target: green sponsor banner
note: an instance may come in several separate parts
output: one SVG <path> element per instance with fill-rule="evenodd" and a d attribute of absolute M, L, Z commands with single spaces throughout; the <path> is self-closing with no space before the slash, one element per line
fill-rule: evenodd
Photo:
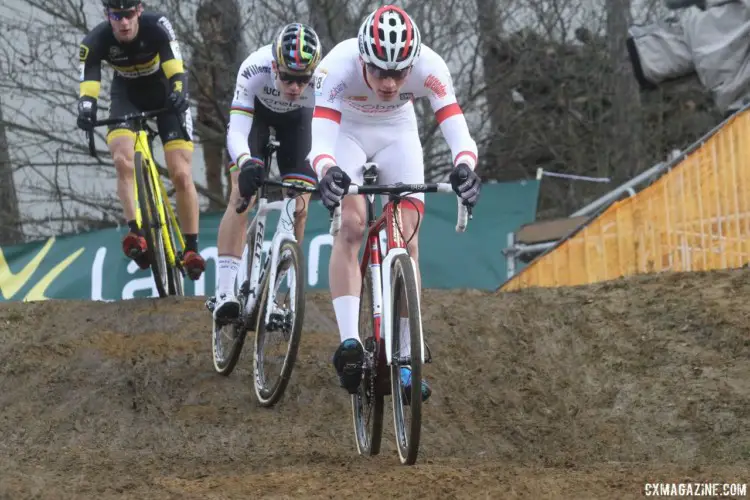
<path fill-rule="evenodd" d="M 141 270 L 123 255 L 120 242 L 127 228 L 94 231 L 83 234 L 52 237 L 43 241 L 0 248 L 0 301 L 63 299 L 115 300 L 158 296 L 150 270 Z M 465 233 L 455 233 L 457 206 L 455 195 L 426 195 L 426 213 L 420 225 L 420 266 L 424 286 L 430 288 L 473 288 L 493 290 L 506 280 L 505 261 L 500 251 L 506 246 L 506 234 L 534 220 L 539 187 L 538 180 L 483 185 L 482 198 Z M 333 239 L 329 232 L 329 215 L 318 200 L 310 205 L 303 249 L 307 267 L 307 289 L 328 289 L 328 263 Z M 197 281 L 185 280 L 185 294 L 197 296 L 213 295 L 216 286 L 218 253 L 216 245 L 218 228 L 223 213 L 201 214 L 199 243 L 202 255 L 207 261 L 206 273 Z M 278 218 L 278 212 L 269 215 L 264 252 L 268 250 Z M 241 274 L 245 274 L 244 256 Z"/>

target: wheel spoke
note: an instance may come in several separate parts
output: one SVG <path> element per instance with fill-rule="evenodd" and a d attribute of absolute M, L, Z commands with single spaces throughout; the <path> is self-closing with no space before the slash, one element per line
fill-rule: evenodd
<path fill-rule="evenodd" d="M 399 255 L 393 261 L 393 282 L 391 295 L 393 316 L 392 321 L 391 384 L 394 425 L 397 446 L 401 463 L 410 465 L 416 462 L 420 442 L 422 398 L 421 390 L 422 376 L 422 367 L 421 316 L 419 310 L 418 294 L 415 270 L 408 255 Z M 408 314 L 409 336 L 402 336 L 402 323 L 401 318 L 404 313 Z M 402 381 L 402 369 L 410 372 L 410 391 L 406 391 Z M 408 346 L 401 343 L 408 339 Z"/>
<path fill-rule="evenodd" d="M 256 396 L 261 405 L 269 407 L 274 405 L 284 393 L 292 373 L 299 345 L 304 317 L 304 291 L 305 277 L 299 245 L 295 242 L 286 241 L 279 247 L 279 259 L 274 283 L 266 283 L 260 302 L 257 323 L 253 372 Z"/>

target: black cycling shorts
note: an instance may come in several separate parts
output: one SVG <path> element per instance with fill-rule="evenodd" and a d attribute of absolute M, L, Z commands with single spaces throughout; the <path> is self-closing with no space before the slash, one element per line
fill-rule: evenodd
<path fill-rule="evenodd" d="M 122 77 L 116 76 L 112 79 L 110 118 L 138 112 L 149 111 L 165 107 L 168 91 L 168 82 L 164 79 L 151 79 L 147 82 L 142 79 L 137 81 L 130 82 Z M 193 150 L 192 133 L 192 118 L 189 109 L 184 114 L 185 127 L 187 135 L 182 131 L 181 119 L 176 113 L 166 112 L 156 117 L 158 131 L 165 151 L 176 149 L 182 149 Z M 126 135 L 133 136 L 134 132 L 131 124 L 126 123 L 108 126 L 107 142 L 109 143 L 113 138 Z"/>
<path fill-rule="evenodd" d="M 280 143 L 276 154 L 276 158 L 282 180 L 288 182 L 296 182 L 314 187 L 317 183 L 317 177 L 306 159 L 311 147 L 311 125 L 313 109 L 304 107 L 285 113 L 279 113 L 271 111 L 256 98 L 254 104 L 253 120 L 249 138 L 250 152 L 253 157 L 262 159 L 270 134 L 270 129 L 274 128 L 276 140 Z M 234 166 L 233 162 L 229 164 L 230 170 Z"/>

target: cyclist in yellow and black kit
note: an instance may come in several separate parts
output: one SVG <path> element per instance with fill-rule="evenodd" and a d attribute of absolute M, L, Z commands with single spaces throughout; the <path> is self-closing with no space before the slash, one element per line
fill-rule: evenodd
<path fill-rule="evenodd" d="M 184 263 L 188 276 L 194 280 L 198 279 L 205 268 L 205 262 L 198 252 L 199 207 L 197 193 L 192 179 L 191 162 L 193 147 L 192 136 L 192 121 L 189 108 L 186 75 L 179 47 L 171 23 L 161 13 L 145 12 L 140 0 L 102 0 L 108 20 L 99 24 L 87 34 L 80 46 L 80 97 L 78 103 L 78 127 L 89 131 L 96 119 L 97 101 L 100 90 L 102 61 L 106 61 L 115 71 L 111 87 L 110 117 L 167 107 L 172 110 L 157 116 L 158 130 L 164 149 L 169 175 L 176 192 L 178 216 L 184 231 L 186 245 Z M 148 268 L 146 240 L 135 222 L 134 186 L 134 146 L 135 134 L 127 122 L 109 127 L 107 141 L 117 172 L 117 189 L 130 231 L 123 240 L 123 251 L 143 269 Z"/>

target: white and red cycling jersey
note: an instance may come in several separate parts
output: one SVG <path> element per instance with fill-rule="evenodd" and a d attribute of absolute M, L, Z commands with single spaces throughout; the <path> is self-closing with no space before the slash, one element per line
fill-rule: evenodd
<path fill-rule="evenodd" d="M 339 43 L 322 60 L 315 73 L 315 108 L 312 123 L 312 144 L 308 159 L 320 179 L 326 166 L 337 165 L 349 175 L 356 184 L 363 183 L 361 165 L 369 160 L 379 163 L 379 183 L 424 183 L 424 166 L 413 100 L 422 97 L 428 98 L 444 137 L 451 151 L 454 165 L 465 162 L 474 170 L 477 160 L 477 146 L 470 133 L 463 113 L 456 99 L 451 75 L 443 58 L 422 43 L 421 53 L 404 82 L 399 95 L 390 101 L 381 100 L 366 82 L 364 66 L 360 58 L 357 38 L 352 38 Z M 417 193 L 416 198 L 423 199 L 423 195 Z"/>

